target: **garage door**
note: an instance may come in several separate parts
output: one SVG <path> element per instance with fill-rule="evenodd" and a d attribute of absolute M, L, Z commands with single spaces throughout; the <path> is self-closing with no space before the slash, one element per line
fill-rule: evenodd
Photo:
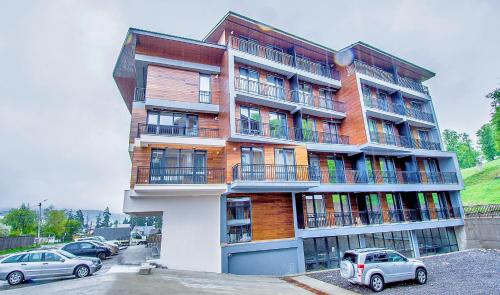
<path fill-rule="evenodd" d="M 256 274 L 265 275 L 278 275 L 293 274 L 298 272 L 297 257 L 297 248 L 288 248 L 286 249 L 259 251 L 229 254 L 228 261 L 228 272 L 234 274 L 241 274 L 252 275 Z"/>

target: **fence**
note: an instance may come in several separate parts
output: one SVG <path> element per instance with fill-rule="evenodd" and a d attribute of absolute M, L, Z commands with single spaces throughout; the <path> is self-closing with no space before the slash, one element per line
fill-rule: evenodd
<path fill-rule="evenodd" d="M 474 218 L 495 217 L 499 217 L 500 215 L 500 204 L 494 204 L 490 205 L 484 205 L 468 206 L 464 206 L 464 211 L 466 219 L 467 218 Z"/>
<path fill-rule="evenodd" d="M 21 247 L 26 247 L 34 245 L 35 240 L 33 236 L 21 236 L 17 237 L 0 237 L 0 251 L 3 250 L 11 249 Z"/>

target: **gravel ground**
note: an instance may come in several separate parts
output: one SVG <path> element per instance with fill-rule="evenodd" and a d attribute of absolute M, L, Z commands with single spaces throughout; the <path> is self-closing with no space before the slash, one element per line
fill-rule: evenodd
<path fill-rule="evenodd" d="M 493 250 L 476 249 L 464 251 L 420 258 L 426 264 L 428 272 L 428 282 L 424 285 L 418 285 L 412 281 L 408 281 L 397 283 L 387 284 L 384 290 L 380 294 L 426 294 L 430 295 L 455 294 L 500 294 L 500 250 Z M 307 275 L 313 278 L 362 294 L 374 294 L 368 287 L 352 285 L 340 276 L 339 270 L 334 270 L 314 273 Z"/>

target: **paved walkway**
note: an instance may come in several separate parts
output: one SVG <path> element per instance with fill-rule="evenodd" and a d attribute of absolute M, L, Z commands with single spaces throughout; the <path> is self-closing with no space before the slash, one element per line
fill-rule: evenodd
<path fill-rule="evenodd" d="M 310 292 L 277 278 L 257 276 L 242 276 L 223 274 L 181 271 L 162 269 L 154 269 L 152 274 L 144 276 L 137 274 L 138 266 L 131 266 L 115 265 L 107 273 L 81 279 L 73 279 L 18 289 L 3 291 L 1 295 L 22 294 L 53 295 L 84 294 L 89 295 L 114 294 L 120 295 L 153 294 L 184 294 L 188 295 L 195 294 L 233 294 L 244 295 L 267 294 L 271 295 L 282 294 L 311 294 Z"/>

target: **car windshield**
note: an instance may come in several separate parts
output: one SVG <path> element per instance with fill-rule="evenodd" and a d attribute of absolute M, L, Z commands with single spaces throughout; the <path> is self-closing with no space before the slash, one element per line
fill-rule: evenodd
<path fill-rule="evenodd" d="M 67 258 L 72 259 L 78 257 L 76 256 L 71 253 L 64 250 L 57 250 L 56 252 L 62 255 Z"/>

